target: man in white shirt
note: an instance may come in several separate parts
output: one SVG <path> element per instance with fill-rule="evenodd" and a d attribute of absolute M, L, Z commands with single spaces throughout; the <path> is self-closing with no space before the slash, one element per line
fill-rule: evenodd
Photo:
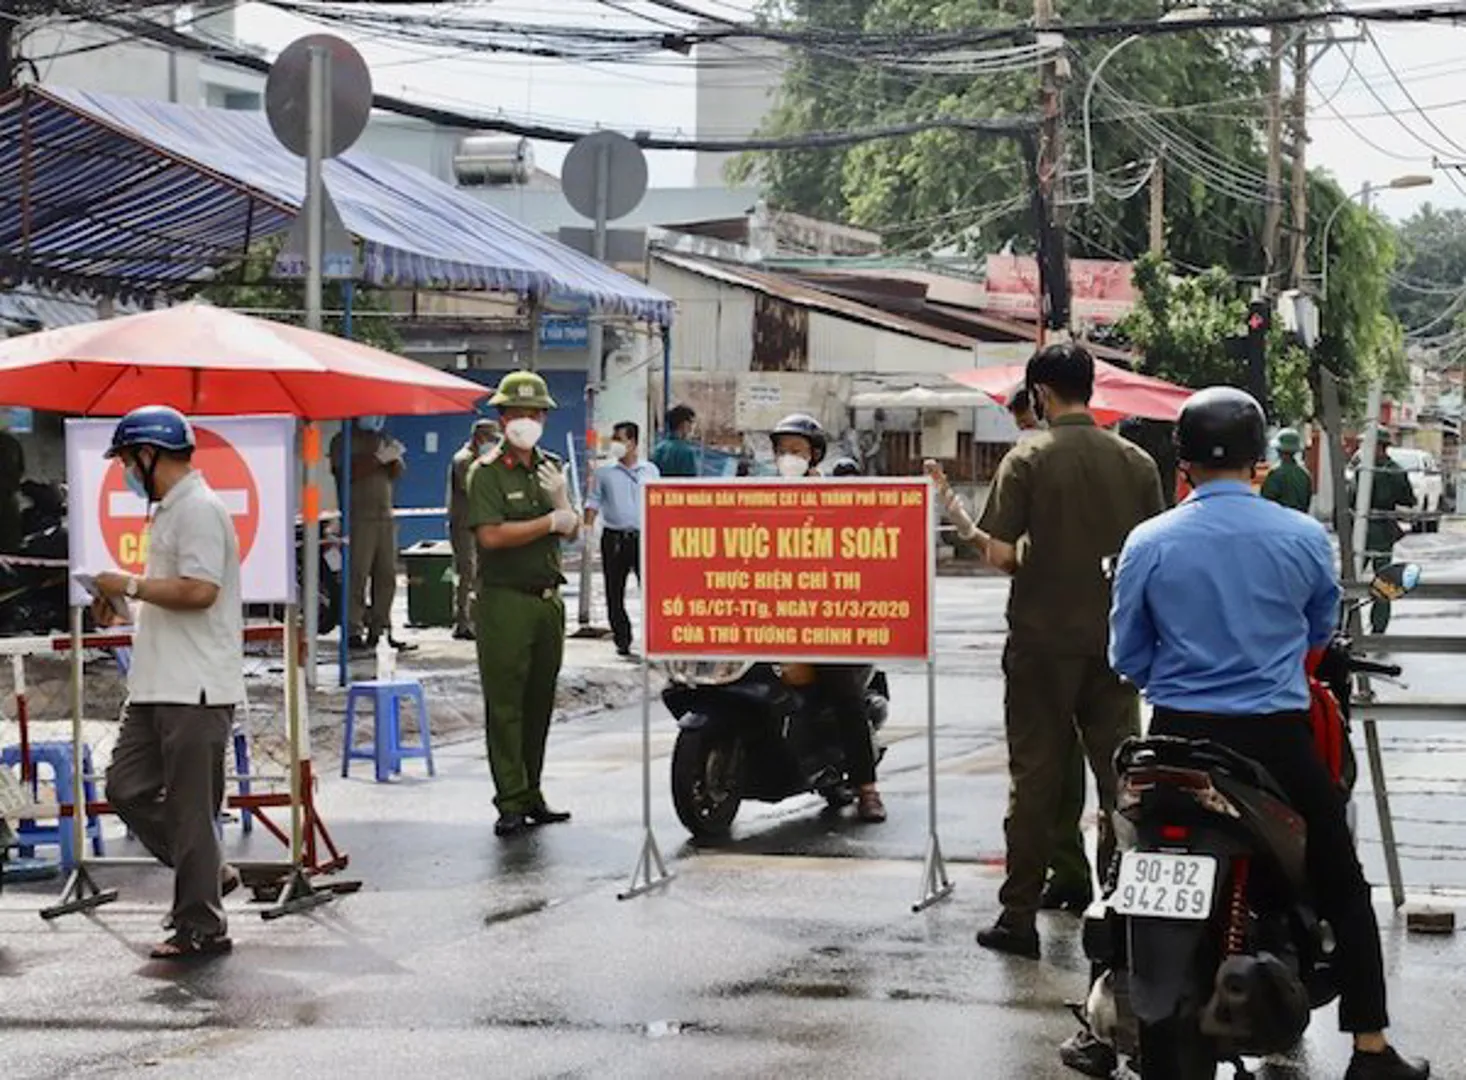
<path fill-rule="evenodd" d="M 115 810 L 155 858 L 175 870 L 174 900 L 168 923 L 174 935 L 151 951 L 153 959 L 184 960 L 220 955 L 231 950 L 221 896 L 238 884 L 238 873 L 224 865 L 214 825 L 224 796 L 224 760 L 236 706 L 244 701 L 240 559 L 236 533 L 227 508 L 191 463 L 196 442 L 190 422 L 172 408 L 151 406 L 136 410 L 119 421 L 107 456 L 118 459 L 130 490 L 145 500 L 152 512 L 144 577 L 108 571 L 96 577 L 99 599 L 93 610 L 102 626 L 122 621 L 111 601 L 119 598 L 137 602 L 127 711 L 107 775 L 107 795 Z"/>

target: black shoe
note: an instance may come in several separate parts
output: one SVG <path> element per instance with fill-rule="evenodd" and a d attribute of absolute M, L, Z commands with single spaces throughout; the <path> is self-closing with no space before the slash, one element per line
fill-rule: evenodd
<path fill-rule="evenodd" d="M 394 638 L 389 635 L 387 639 L 390 646 L 399 653 L 404 652 L 410 652 L 418 649 L 417 644 L 408 643 Z"/>
<path fill-rule="evenodd" d="M 356 652 L 364 652 L 372 650 L 375 646 L 375 642 L 364 635 L 357 634 L 348 637 L 347 642 L 349 650 Z"/>
<path fill-rule="evenodd" d="M 976 936 L 977 943 L 982 947 L 994 951 L 1033 960 L 1040 959 L 1040 942 L 1036 929 L 1018 930 L 1000 922 L 992 927 L 978 932 Z"/>
<path fill-rule="evenodd" d="M 453 632 L 453 639 L 461 641 L 472 641 L 476 640 L 476 635 L 474 630 L 468 627 L 457 627 Z"/>
<path fill-rule="evenodd" d="M 508 838 L 521 835 L 528 831 L 530 823 L 527 815 L 515 812 L 503 812 L 499 817 L 494 826 L 494 832 L 497 837 Z"/>
<path fill-rule="evenodd" d="M 1062 1043 L 1059 1050 L 1060 1059 L 1064 1065 L 1085 1075 L 1110 1080 L 1118 1067 L 1118 1057 L 1114 1049 L 1101 1041 L 1087 1030 L 1081 1030 Z"/>
<path fill-rule="evenodd" d="M 1040 898 L 1040 909 L 1046 911 L 1060 911 L 1081 916 L 1093 900 L 1092 890 L 1088 888 L 1079 888 L 1059 887 L 1050 882 L 1045 888 Z"/>
<path fill-rule="evenodd" d="M 1430 1075 L 1430 1064 L 1422 1059 L 1406 1060 L 1392 1046 L 1380 1053 L 1366 1053 L 1355 1050 L 1345 1076 L 1345 1080 L 1426 1080 Z"/>
<path fill-rule="evenodd" d="M 530 825 L 542 825 L 564 823 L 570 821 L 572 816 L 569 811 L 556 811 L 551 809 L 546 805 L 542 804 L 537 807 L 533 808 L 526 812 L 524 816 Z"/>

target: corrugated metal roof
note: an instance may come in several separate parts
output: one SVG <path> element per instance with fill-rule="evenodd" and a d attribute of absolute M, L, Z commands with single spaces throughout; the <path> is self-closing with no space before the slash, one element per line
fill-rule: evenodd
<path fill-rule="evenodd" d="M 917 338 L 959 348 L 972 348 L 977 338 L 944 330 L 825 292 L 779 275 L 656 251 L 653 258 L 677 269 L 755 291 L 801 307 L 824 312 Z"/>
<path fill-rule="evenodd" d="M 181 284 L 238 259 L 255 241 L 286 230 L 303 200 L 304 163 L 279 145 L 262 114 L 196 108 L 53 88 L 27 87 L 0 97 L 0 258 L 29 278 L 81 282 L 106 280 L 137 289 Z M 326 184 L 348 230 L 363 243 L 364 279 L 376 285 L 490 290 L 587 300 L 595 309 L 667 322 L 673 309 L 669 299 L 422 172 L 373 155 L 351 151 L 325 164 Z"/>
<path fill-rule="evenodd" d="M 95 301 L 87 298 L 46 293 L 27 286 L 0 293 L 0 321 L 7 325 L 0 328 L 11 334 L 62 328 L 96 320 L 100 316 Z M 117 313 L 122 315 L 131 309 L 118 304 Z"/>

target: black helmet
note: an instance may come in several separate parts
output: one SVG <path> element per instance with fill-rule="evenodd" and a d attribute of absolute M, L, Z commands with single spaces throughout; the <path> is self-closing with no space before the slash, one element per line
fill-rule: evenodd
<path fill-rule="evenodd" d="M 852 457 L 842 456 L 833 462 L 829 471 L 831 476 L 835 477 L 858 476 L 863 475 L 859 465 Z"/>
<path fill-rule="evenodd" d="M 776 440 L 781 436 L 799 436 L 809 441 L 812 449 L 811 465 L 818 465 L 824 458 L 827 446 L 827 436 L 822 426 L 814 417 L 803 413 L 796 413 L 785 416 L 770 432 L 771 439 Z"/>
<path fill-rule="evenodd" d="M 1264 411 L 1255 398 L 1243 390 L 1226 386 L 1214 386 L 1195 393 L 1182 406 L 1177 423 L 1176 434 L 1178 457 L 1185 463 L 1203 466 L 1237 468 L 1254 464 L 1266 456 L 1266 423 Z"/>

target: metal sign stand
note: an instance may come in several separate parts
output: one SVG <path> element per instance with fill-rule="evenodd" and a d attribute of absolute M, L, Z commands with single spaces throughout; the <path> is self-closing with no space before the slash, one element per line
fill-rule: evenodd
<path fill-rule="evenodd" d="M 88 810 L 85 787 L 83 717 L 84 706 L 82 641 L 83 633 L 83 608 L 74 606 L 71 610 L 71 672 L 73 766 L 71 820 L 75 866 L 64 887 L 58 903 L 39 912 L 43 919 L 49 921 L 64 915 L 93 910 L 118 899 L 118 893 L 115 889 L 103 890 L 95 882 L 86 866 L 86 826 Z"/>
<path fill-rule="evenodd" d="M 642 685 L 642 723 L 643 745 L 642 763 L 643 843 L 627 889 L 617 895 L 618 900 L 627 900 L 663 887 L 675 877 L 666 867 L 656 842 L 651 822 L 651 757 L 650 734 L 651 701 L 650 692 L 650 663 L 644 656 L 641 663 Z M 643 547 L 643 561 L 646 555 Z"/>
<path fill-rule="evenodd" d="M 949 876 L 943 856 L 938 833 L 937 762 L 936 742 L 937 692 L 935 650 L 935 581 L 937 530 L 931 526 L 927 547 L 928 569 L 927 602 L 928 627 L 927 692 L 928 809 L 928 840 L 925 854 L 920 899 L 912 907 L 913 913 L 919 913 L 951 895 L 955 887 Z M 929 518 L 935 506 L 933 481 L 927 481 L 927 499 Z"/>

